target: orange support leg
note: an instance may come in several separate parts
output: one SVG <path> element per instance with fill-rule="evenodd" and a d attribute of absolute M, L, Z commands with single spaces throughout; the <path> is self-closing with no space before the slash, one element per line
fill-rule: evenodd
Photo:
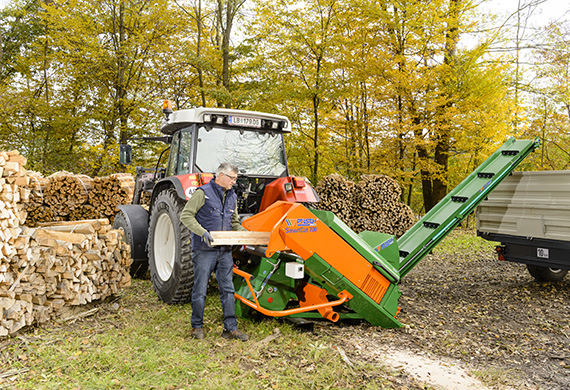
<path fill-rule="evenodd" d="M 253 277 L 252 275 L 234 267 L 233 272 L 238 275 L 244 277 L 254 301 L 253 302 L 235 293 L 235 298 L 241 302 L 267 316 L 280 317 L 316 310 L 318 310 L 320 314 L 322 310 L 328 310 L 333 313 L 334 313 L 331 308 L 342 304 L 353 298 L 351 294 L 345 290 L 341 291 L 338 295 L 340 299 L 335 301 L 327 301 L 319 303 L 312 302 L 312 303 L 302 307 L 278 311 L 265 309 L 260 305 L 250 281 Z M 337 321 L 338 317 L 333 320 L 334 316 L 328 320 Z"/>

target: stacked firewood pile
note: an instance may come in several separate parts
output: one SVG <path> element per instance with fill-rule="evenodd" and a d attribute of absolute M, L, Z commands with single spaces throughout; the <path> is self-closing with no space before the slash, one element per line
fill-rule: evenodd
<path fill-rule="evenodd" d="M 346 223 L 352 228 L 352 220 L 354 201 L 354 195 L 356 187 L 355 183 L 338 174 L 332 174 L 321 179 L 317 185 L 316 190 L 319 196 L 319 202 L 316 206 L 320 209 L 333 212 L 336 216 Z"/>
<path fill-rule="evenodd" d="M 55 317 L 67 306 L 83 305 L 89 302 L 102 299 L 117 293 L 119 288 L 130 285 L 129 267 L 131 262 L 129 246 L 120 239 L 121 231 L 112 229 L 107 219 L 67 223 L 55 222 L 44 227 L 36 228 L 20 227 L 18 236 L 11 244 L 16 253 L 4 259 L 0 265 L 0 336 L 5 336 L 16 332 L 25 326 L 44 323 Z"/>
<path fill-rule="evenodd" d="M 118 173 L 104 177 L 96 177 L 94 180 L 93 189 L 89 196 L 89 202 L 95 210 L 97 210 L 101 216 L 112 219 L 118 212 L 117 206 L 130 203 L 132 199 L 134 190 L 135 183 L 132 175 L 124 173 Z"/>
<path fill-rule="evenodd" d="M 134 180 L 131 174 L 115 174 L 108 176 L 91 178 L 85 175 L 79 175 L 61 171 L 46 178 L 35 172 L 30 175 L 29 187 L 31 191 L 30 201 L 26 205 L 26 210 L 28 214 L 27 226 L 35 226 L 40 222 L 59 221 L 72 221 L 88 219 L 108 218 L 111 222 L 118 211 L 117 206 L 130 203 L 132 199 L 134 188 Z"/>
<path fill-rule="evenodd" d="M 24 203 L 24 207 L 27 214 L 26 224 L 29 226 L 35 226 L 39 222 L 52 221 L 59 220 L 54 214 L 52 210 L 45 202 L 44 197 L 44 193 L 49 181 L 49 180 L 40 173 L 32 171 L 27 171 L 27 175 L 30 179 L 27 186 L 30 190 L 29 199 Z"/>
<path fill-rule="evenodd" d="M 332 212 L 352 229 L 358 232 L 366 230 L 386 233 L 400 236 L 412 226 L 415 221 L 413 212 L 407 205 L 400 203 L 401 190 L 397 182 L 388 176 L 380 175 L 362 175 L 360 181 L 356 183 L 338 174 L 333 174 L 323 178 L 317 185 L 316 190 L 319 195 L 320 201 L 317 208 Z"/>
<path fill-rule="evenodd" d="M 26 204 L 33 203 L 45 205 L 43 192 L 48 183 L 41 184 L 37 174 L 28 174 L 24 168 L 26 159 L 16 151 L 0 153 L 0 336 L 12 335 L 24 326 L 43 323 L 59 315 L 64 307 L 80 305 L 109 296 L 117 292 L 119 288 L 130 284 L 130 248 L 121 239 L 122 231 L 112 230 L 108 219 L 97 219 L 73 222 L 50 222 L 36 228 L 26 226 Z"/>
<path fill-rule="evenodd" d="M 44 191 L 45 203 L 53 210 L 55 214 L 63 217 L 68 216 L 71 212 L 87 202 L 90 190 L 92 189 L 93 179 L 86 175 L 76 175 L 66 172 L 57 172 L 48 178 L 48 183 Z"/>

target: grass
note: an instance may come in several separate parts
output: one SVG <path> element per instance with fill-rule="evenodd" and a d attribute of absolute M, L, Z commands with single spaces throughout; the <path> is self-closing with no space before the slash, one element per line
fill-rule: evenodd
<path fill-rule="evenodd" d="M 435 247 L 433 251 L 435 254 L 442 253 L 446 254 L 463 253 L 478 253 L 482 252 L 487 253 L 495 253 L 494 248 L 500 243 L 486 240 L 476 235 L 476 229 L 470 229 L 456 228 L 449 234 Z"/>
<path fill-rule="evenodd" d="M 506 387 L 509 382 L 509 378 L 516 377 L 520 375 L 512 370 L 508 370 L 495 368 L 487 368 L 483 370 L 472 370 L 471 374 L 476 378 L 478 378 L 481 382 L 494 384 L 495 386 L 502 385 Z"/>
<path fill-rule="evenodd" d="M 415 384 L 379 365 L 351 359 L 352 367 L 344 361 L 337 347 L 340 343 L 331 332 L 312 333 L 303 332 L 286 322 L 268 318 L 260 320 L 239 319 L 239 329 L 251 335 L 248 342 L 230 341 L 221 338 L 222 314 L 216 287 L 210 286 L 205 315 L 206 340 L 198 341 L 190 337 L 190 305 L 166 305 L 158 300 L 149 280 L 134 280 L 132 286 L 123 290 L 113 300 L 79 308 L 77 313 L 86 312 L 94 307 L 100 309 L 94 316 L 70 321 L 61 321 L 42 328 L 35 328 L 10 339 L 0 341 L 0 389 L 264 389 L 418 389 Z M 434 253 L 458 253 L 466 249 L 489 252 L 495 244 L 477 237 L 473 231 L 456 229 L 437 246 Z M 497 377 L 493 372 L 480 372 L 482 379 Z"/>
<path fill-rule="evenodd" d="M 0 378 L 0 388 L 21 389 L 283 389 L 396 389 L 387 370 L 364 362 L 354 362 L 350 367 L 344 362 L 332 338 L 301 331 L 284 322 L 273 319 L 253 320 L 240 320 L 240 329 L 250 335 L 251 339 L 247 342 L 225 340 L 220 337 L 222 314 L 216 289 L 210 289 L 205 316 L 206 339 L 200 341 L 190 338 L 190 305 L 169 306 L 158 301 L 148 280 L 134 280 L 132 287 L 123 290 L 114 301 L 97 304 L 100 310 L 92 317 L 57 323 L 45 328 L 37 328 L 0 343 Z M 277 338 L 270 340 L 265 338 L 273 334 Z"/>

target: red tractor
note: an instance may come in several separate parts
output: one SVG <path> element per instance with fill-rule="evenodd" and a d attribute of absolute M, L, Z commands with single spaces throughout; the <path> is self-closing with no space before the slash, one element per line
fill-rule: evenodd
<path fill-rule="evenodd" d="M 186 202 L 195 190 L 212 179 L 213 173 L 220 163 L 229 162 L 238 166 L 240 170 L 235 188 L 238 196 L 238 211 L 241 217 L 247 217 L 262 211 L 278 200 L 306 203 L 316 203 L 319 197 L 305 178 L 289 176 L 283 135 L 290 132 L 290 122 L 286 117 L 258 112 L 216 108 L 198 108 L 172 111 L 170 103 L 166 100 L 163 109 L 165 116 L 161 128 L 163 136 L 144 139 L 164 142 L 169 145 L 161 154 L 155 168 L 137 167 L 135 189 L 132 204 L 119 206 L 120 211 L 114 221 L 114 228 L 124 229 L 126 242 L 131 245 L 132 262 L 131 273 L 134 277 L 144 275 L 150 266 L 150 275 L 155 291 L 162 301 L 173 304 L 189 302 L 193 285 L 193 272 L 191 246 L 191 233 L 180 221 L 179 217 Z M 121 162 L 130 163 L 130 146 L 121 144 Z"/>

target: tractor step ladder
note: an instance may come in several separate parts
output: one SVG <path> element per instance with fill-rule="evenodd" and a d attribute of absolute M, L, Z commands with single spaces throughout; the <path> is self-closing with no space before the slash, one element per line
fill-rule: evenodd
<path fill-rule="evenodd" d="M 420 261 L 453 229 L 476 208 L 499 183 L 512 172 L 525 157 L 540 145 L 538 138 L 533 140 L 516 140 L 512 137 L 485 161 L 401 237 L 397 241 L 400 253 L 399 272 L 401 278 L 406 274 Z"/>

